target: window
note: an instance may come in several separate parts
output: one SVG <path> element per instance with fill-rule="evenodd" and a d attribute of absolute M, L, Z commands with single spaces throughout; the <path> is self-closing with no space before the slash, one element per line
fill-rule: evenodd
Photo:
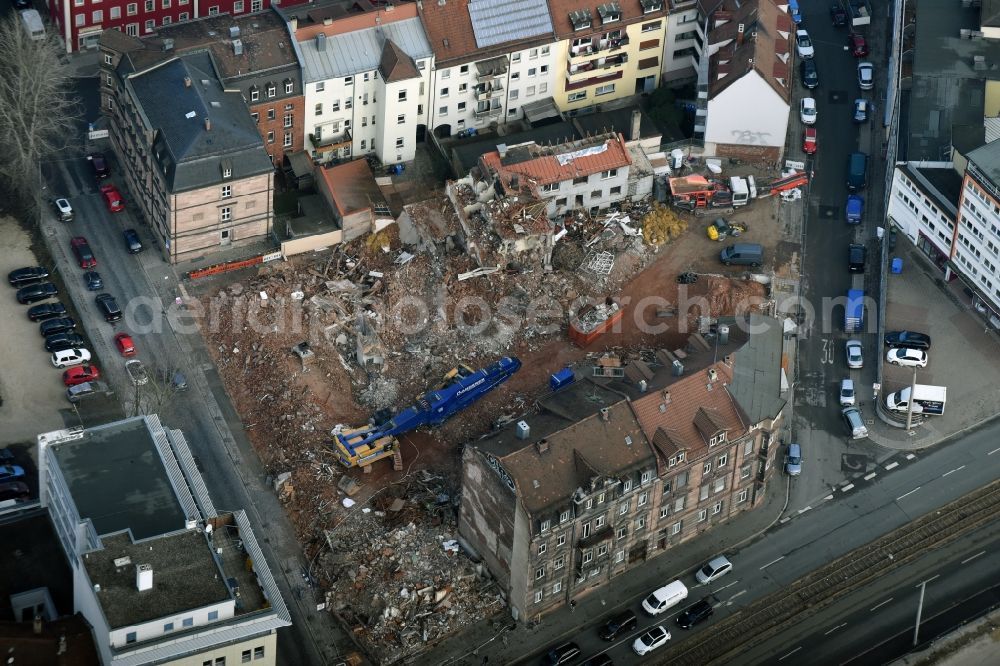
<path fill-rule="evenodd" d="M 137 12 L 137 3 L 129 3 L 126 7 L 126 14 L 129 16 L 134 16 Z"/>
<path fill-rule="evenodd" d="M 721 468 L 726 466 L 728 461 L 728 454 L 722 454 L 718 459 L 718 461 L 717 466 Z"/>
<path fill-rule="evenodd" d="M 526 88 L 526 96 L 532 96 L 536 94 L 536 86 L 532 85 Z"/>
<path fill-rule="evenodd" d="M 598 554 L 597 552 L 598 557 L 602 557 L 608 554 L 608 545 L 606 544 L 602 544 L 598 546 Z"/>
<path fill-rule="evenodd" d="M 591 531 L 591 524 L 592 523 L 588 522 L 583 525 L 583 535 L 582 533 L 583 538 L 586 538 L 590 535 Z"/>
<path fill-rule="evenodd" d="M 561 512 L 559 519 L 560 524 L 564 523 L 569 520 L 570 516 L 570 511 L 566 510 L 566 511 Z"/>
<path fill-rule="evenodd" d="M 232 196 L 232 185 L 224 185 L 221 189 L 221 198 L 228 198 Z"/>
<path fill-rule="evenodd" d="M 137 633 L 135 632 L 128 632 L 126 635 L 126 643 L 135 643 L 137 640 Z"/>
<path fill-rule="evenodd" d="M 556 546 L 559 547 L 563 546 L 565 544 L 566 538 L 564 534 L 561 534 L 557 536 Z"/>
<path fill-rule="evenodd" d="M 713 493 L 717 493 L 722 491 L 725 489 L 726 481 L 726 477 L 720 477 L 715 480 L 714 483 Z"/>
<path fill-rule="evenodd" d="M 527 76 L 532 77 L 536 76 L 537 72 L 537 68 L 529 68 L 527 71 Z"/>
<path fill-rule="evenodd" d="M 661 506 L 660 511 L 659 518 L 661 519 L 667 517 L 669 514 L 669 505 L 665 505 Z"/>
<path fill-rule="evenodd" d="M 675 499 L 674 504 L 674 513 L 679 512 L 683 510 L 685 506 L 686 502 L 686 496 L 683 495 Z"/>
<path fill-rule="evenodd" d="M 671 534 L 675 535 L 681 532 L 682 528 L 682 525 L 683 521 L 680 521 L 672 525 L 671 530 Z"/>
<path fill-rule="evenodd" d="M 446 79 L 450 78 L 450 69 L 445 69 L 441 71 L 441 77 L 442 79 Z"/>
<path fill-rule="evenodd" d="M 624 559 L 625 557 L 625 553 L 624 549 L 616 552 L 615 559 L 615 563 L 620 563 L 625 560 Z"/>
<path fill-rule="evenodd" d="M 707 518 L 707 511 L 703 509 L 704 510 L 699 510 L 697 518 L 698 522 L 703 522 L 708 519 Z"/>
<path fill-rule="evenodd" d="M 174 622 L 164 623 L 163 630 L 165 633 L 170 632 L 174 630 Z"/>
<path fill-rule="evenodd" d="M 600 96 L 613 93 L 615 92 L 615 83 L 607 84 L 606 85 L 598 86 L 595 91 L 595 96 Z"/>
<path fill-rule="evenodd" d="M 519 63 L 521 60 L 521 53 L 516 53 L 512 55 L 512 63 Z"/>
<path fill-rule="evenodd" d="M 360 146 L 362 150 L 366 150 L 366 143 L 367 143 L 365 139 L 363 139 L 361 140 L 361 144 Z"/>
<path fill-rule="evenodd" d="M 362 127 L 367 127 L 368 125 L 368 120 L 367 116 L 363 116 L 361 119 L 362 123 Z"/>
<path fill-rule="evenodd" d="M 539 68 L 542 75 L 546 74 L 549 70 L 549 66 L 547 65 L 543 65 Z"/>
<path fill-rule="evenodd" d="M 317 82 L 315 85 L 315 91 L 317 92 L 321 92 L 325 91 L 325 82 Z"/>
<path fill-rule="evenodd" d="M 189 18 L 189 13 L 187 12 L 181 12 L 178 17 L 179 22 L 187 21 Z M 186 4 L 188 0 L 182 0 L 180 4 Z"/>
<path fill-rule="evenodd" d="M 567 198 L 565 197 L 559 197 L 561 198 L 557 198 L 555 203 L 557 207 L 563 207 L 567 205 Z"/>
<path fill-rule="evenodd" d="M 641 29 L 642 32 L 650 32 L 655 31 L 659 29 L 661 25 L 661 21 L 655 21 L 657 22 L 643 23 Z"/>
<path fill-rule="evenodd" d="M 509 99 L 512 100 L 517 100 L 519 95 L 519 91 L 517 89 L 513 89 L 509 91 Z"/>
<path fill-rule="evenodd" d="M 609 179 L 617 176 L 618 171 L 616 167 L 615 169 L 606 170 L 602 172 L 601 177 L 603 179 Z M 649 478 L 649 472 L 643 472 L 642 479 L 642 483 L 648 482 Z"/>
<path fill-rule="evenodd" d="M 746 501 L 748 497 L 748 489 L 744 489 L 739 492 L 737 499 L 737 503 L 741 503 Z"/>
<path fill-rule="evenodd" d="M 646 524 L 646 516 L 640 516 L 636 521 L 636 531 L 639 531 L 645 528 Z"/>
<path fill-rule="evenodd" d="M 150 20 L 145 21 L 145 32 L 154 32 L 156 24 L 155 20 L 150 19 Z"/>
<path fill-rule="evenodd" d="M 744 456 L 749 456 L 753 454 L 754 450 L 754 440 L 750 439 L 745 442 L 744 449 Z"/>
<path fill-rule="evenodd" d="M 540 543 L 537 548 L 537 555 L 543 555 L 546 551 L 547 547 L 545 543 Z"/>
<path fill-rule="evenodd" d="M 512 81 L 515 81 L 520 79 L 520 73 L 518 72 L 513 72 L 510 77 Z"/>
<path fill-rule="evenodd" d="M 593 550 L 588 550 L 583 554 L 583 558 L 582 560 L 583 564 L 589 564 L 593 559 Z"/>
<path fill-rule="evenodd" d="M 560 555 L 555 559 L 553 563 L 554 569 L 558 570 L 564 567 L 565 563 L 565 556 Z"/>
<path fill-rule="evenodd" d="M 121 7 L 111 7 L 109 12 L 110 18 L 113 20 L 120 19 L 121 15 Z M 106 63 L 110 65 L 110 62 Z"/>
<path fill-rule="evenodd" d="M 252 118 L 255 123 L 259 123 L 259 114 L 258 112 L 254 112 L 250 114 Z"/>
<path fill-rule="evenodd" d="M 623 526 L 619 527 L 616 533 L 616 539 L 622 539 L 626 537 L 628 533 L 627 531 L 627 527 Z"/>
<path fill-rule="evenodd" d="M 740 476 L 741 479 L 745 479 L 749 477 L 751 472 L 751 464 L 747 464 L 741 467 Z"/>
<path fill-rule="evenodd" d="M 559 581 L 555 583 L 554 583 L 552 587 L 552 594 L 557 594 L 561 591 L 562 587 L 562 583 L 563 582 Z"/>
<path fill-rule="evenodd" d="M 276 116 L 274 108 L 271 108 L 267 110 L 267 119 L 274 121 Z"/>
<path fill-rule="evenodd" d="M 712 514 L 715 515 L 720 514 L 723 508 L 723 502 L 718 502 L 712 506 Z"/>
<path fill-rule="evenodd" d="M 443 87 L 440 92 L 440 97 L 443 98 L 447 98 L 449 95 L 449 88 L 447 87 Z"/>
<path fill-rule="evenodd" d="M 170 25 L 172 22 L 172 18 L 169 16 L 164 16 L 162 20 L 162 25 L 165 26 Z"/>
<path fill-rule="evenodd" d="M 323 111 L 323 104 L 318 102 L 315 106 L 314 111 L 314 115 L 318 116 L 322 115 Z"/>
<path fill-rule="evenodd" d="M 593 577 L 598 576 L 601 570 L 601 567 L 596 567 L 598 568 L 591 569 L 588 576 Z"/>
<path fill-rule="evenodd" d="M 536 569 L 535 575 L 535 579 L 538 580 L 544 577 L 545 573 L 545 571 L 544 567 L 540 567 Z"/>
<path fill-rule="evenodd" d="M 130 23 L 126 25 L 126 33 L 128 36 L 137 37 L 139 32 L 138 27 L 138 23 Z"/>
<path fill-rule="evenodd" d="M 242 13 L 244 8 L 244 4 L 243 0 L 237 0 L 234 3 L 234 13 Z"/>
<path fill-rule="evenodd" d="M 647 483 L 651 480 L 652 476 L 652 471 L 644 471 L 641 475 L 640 483 L 643 484 Z M 613 170 L 617 175 L 617 169 Z"/>
<path fill-rule="evenodd" d="M 251 663 L 251 650 L 247 650 L 243 650 L 241 654 L 241 663 Z"/>
<path fill-rule="evenodd" d="M 712 468 L 712 461 L 708 461 L 704 463 L 703 470 L 703 474 L 707 474 L 711 472 Z"/>
<path fill-rule="evenodd" d="M 448 114 L 448 106 L 443 106 L 439 108 L 439 116 L 447 116 Z"/>
<path fill-rule="evenodd" d="M 146 12 L 151 12 L 155 10 L 155 0 L 144 0 L 144 8 Z"/>
<path fill-rule="evenodd" d="M 407 99 L 407 91 L 405 90 L 400 90 L 398 93 L 398 101 L 401 102 L 405 102 Z"/>
<path fill-rule="evenodd" d="M 259 90 L 255 87 L 254 87 L 250 89 L 250 93 L 251 101 L 255 102 L 259 100 Z"/>
<path fill-rule="evenodd" d="M 209 16 L 215 16 L 219 14 L 219 7 L 217 6 L 213 6 L 209 8 L 209 13 L 208 11 Z"/>
<path fill-rule="evenodd" d="M 541 83 L 538 85 L 538 89 L 539 93 L 543 93 L 547 92 L 547 83 Z"/>
<path fill-rule="evenodd" d="M 620 505 L 619 510 L 620 515 L 624 515 L 628 513 L 630 507 L 630 503 L 631 502 L 627 501 Z"/>
<path fill-rule="evenodd" d="M 549 530 L 551 526 L 551 521 L 549 520 L 543 520 L 541 523 L 540 527 L 540 531 L 544 533 L 545 532 Z M 361 147 L 364 148 L 364 146 Z"/>
<path fill-rule="evenodd" d="M 631 491 L 632 487 L 633 484 L 632 479 L 627 479 L 623 482 L 623 486 L 622 490 L 623 492 L 627 492 Z"/>
<path fill-rule="evenodd" d="M 209 611 L 208 616 L 208 620 L 210 621 L 214 621 L 218 620 L 218 611 Z"/>
<path fill-rule="evenodd" d="M 182 627 L 189 627 L 193 626 L 193 618 L 189 617 L 190 618 L 184 618 L 182 621 Z"/>
<path fill-rule="evenodd" d="M 540 603 L 542 600 L 543 596 L 543 592 L 542 591 L 538 591 L 534 593 L 534 603 Z"/>
<path fill-rule="evenodd" d="M 599 529 L 604 526 L 606 520 L 605 516 L 601 515 L 603 516 L 598 516 L 595 520 L 595 529 Z"/>
<path fill-rule="evenodd" d="M 699 501 L 707 499 L 709 494 L 709 485 L 710 484 L 706 483 L 699 488 Z"/>
<path fill-rule="evenodd" d="M 399 136 L 396 140 L 396 148 L 400 148 L 404 147 L 404 138 Z"/>
<path fill-rule="evenodd" d="M 293 136 L 292 132 L 285 131 L 283 138 L 283 147 L 287 148 L 292 147 L 293 143 Z"/>
<path fill-rule="evenodd" d="M 224 222 L 232 220 L 232 208 L 227 206 L 220 209 L 220 220 Z"/>
<path fill-rule="evenodd" d="M 622 190 L 621 186 L 615 186 L 610 189 L 610 193 L 612 196 L 617 195 L 621 195 L 622 191 Z"/>
<path fill-rule="evenodd" d="M 458 112 L 462 112 L 466 110 L 467 106 L 467 102 L 459 102 L 457 106 L 457 108 Z M 461 123 L 465 121 L 459 121 Z"/>
<path fill-rule="evenodd" d="M 401 125 L 405 124 L 405 114 L 401 114 L 397 116 L 397 124 Z"/>
<path fill-rule="evenodd" d="M 584 100 L 587 98 L 587 91 L 581 91 L 579 92 L 575 92 L 571 93 L 568 97 L 568 102 L 574 102 Z"/>
<path fill-rule="evenodd" d="M 284 85 L 284 89 L 286 94 L 289 94 L 293 92 L 294 85 L 293 81 L 289 80 L 287 81 L 286 81 Z"/>
<path fill-rule="evenodd" d="M 604 503 L 606 497 L 606 493 L 603 492 L 599 494 L 597 499 L 597 503 L 600 504 Z"/>
<path fill-rule="evenodd" d="M 517 113 L 517 107 L 510 107 L 508 111 L 508 116 L 515 116 Z"/>
<path fill-rule="evenodd" d="M 293 113 L 285 113 L 283 116 L 283 128 L 289 128 L 293 126 Z"/>
<path fill-rule="evenodd" d="M 538 49 L 531 49 L 529 52 L 529 59 L 537 59 L 538 55 Z"/>
<path fill-rule="evenodd" d="M 648 496 L 648 492 L 643 492 L 638 496 L 637 505 L 638 507 L 644 506 L 647 502 Z"/>

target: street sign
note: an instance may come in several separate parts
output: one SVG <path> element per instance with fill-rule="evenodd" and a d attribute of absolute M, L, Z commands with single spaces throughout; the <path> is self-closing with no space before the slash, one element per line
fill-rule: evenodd
<path fill-rule="evenodd" d="M 92 140 L 109 138 L 109 130 L 104 129 L 102 130 L 92 130 L 88 132 L 88 139 Z"/>

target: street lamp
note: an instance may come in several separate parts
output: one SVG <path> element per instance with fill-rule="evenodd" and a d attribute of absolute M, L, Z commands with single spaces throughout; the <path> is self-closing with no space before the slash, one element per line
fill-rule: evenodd
<path fill-rule="evenodd" d="M 917 366 L 914 364 L 910 390 L 907 412 L 906 428 L 909 432 L 912 426 L 913 407 L 915 400 L 915 391 L 917 370 Z"/>

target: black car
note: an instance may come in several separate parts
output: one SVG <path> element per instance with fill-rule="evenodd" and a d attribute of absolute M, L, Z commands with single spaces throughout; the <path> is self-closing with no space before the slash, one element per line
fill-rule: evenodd
<path fill-rule="evenodd" d="M 96 179 L 102 179 L 110 176 L 110 169 L 108 163 L 104 154 L 100 153 L 93 153 L 88 158 L 91 163 Z"/>
<path fill-rule="evenodd" d="M 848 267 L 850 272 L 855 273 L 862 273 L 865 269 L 867 254 L 867 248 L 862 244 L 853 243 L 849 245 L 848 258 Z"/>
<path fill-rule="evenodd" d="M 46 337 L 45 342 L 45 350 L 49 352 L 61 351 L 66 349 L 81 348 L 86 347 L 84 338 L 79 334 L 68 332 L 54 334 Z"/>
<path fill-rule="evenodd" d="M 36 284 L 23 287 L 17 291 L 16 297 L 19 303 L 24 304 L 34 303 L 58 295 L 58 289 L 53 283 L 43 282 L 45 283 Z"/>
<path fill-rule="evenodd" d="M 13 287 L 21 287 L 43 281 L 49 276 L 49 271 L 43 267 L 36 266 L 34 267 L 25 267 L 11 271 L 8 275 L 9 284 Z"/>
<path fill-rule="evenodd" d="M 135 229 L 127 229 L 123 231 L 123 235 L 128 251 L 133 254 L 139 253 L 143 250 L 143 246 Z"/>
<path fill-rule="evenodd" d="M 847 15 L 844 9 L 839 4 L 835 4 L 830 6 L 830 14 L 833 27 L 841 27 L 847 24 Z"/>
<path fill-rule="evenodd" d="M 123 315 L 115 299 L 111 294 L 103 293 L 96 296 L 95 301 L 102 314 L 107 322 L 115 322 L 121 320 Z"/>
<path fill-rule="evenodd" d="M 546 666 L 558 666 L 570 663 L 576 660 L 581 655 L 581 650 L 576 644 L 571 642 L 551 649 L 546 653 L 542 663 Z"/>
<path fill-rule="evenodd" d="M 637 617 L 635 613 L 629 609 L 607 620 L 600 630 L 600 635 L 603 640 L 608 641 L 613 641 L 619 636 L 634 630 L 637 625 Z"/>
<path fill-rule="evenodd" d="M 710 617 L 714 613 L 714 609 L 710 602 L 706 599 L 702 599 L 682 611 L 675 620 L 678 626 L 683 629 L 688 629 Z"/>
<path fill-rule="evenodd" d="M 46 303 L 33 306 L 27 310 L 28 319 L 34 322 L 41 321 L 57 317 L 61 317 L 65 315 L 67 311 L 64 305 L 58 302 Z"/>
<path fill-rule="evenodd" d="M 74 319 L 67 317 L 62 318 L 56 318 L 47 320 L 42 322 L 39 327 L 40 332 L 43 337 L 47 337 L 54 334 L 71 331 L 78 326 Z"/>
<path fill-rule="evenodd" d="M 923 333 L 908 331 L 893 331 L 886 333 L 884 340 L 884 344 L 891 347 L 899 347 L 923 350 L 929 350 L 931 343 L 931 337 Z"/>
<path fill-rule="evenodd" d="M 30 494 L 30 489 L 25 483 L 21 481 L 10 480 L 0 483 L 0 501 L 13 500 L 21 500 L 29 498 Z"/>
<path fill-rule="evenodd" d="M 801 59 L 800 68 L 802 82 L 805 88 L 810 89 L 814 89 L 818 87 L 818 70 L 814 59 Z"/>
<path fill-rule="evenodd" d="M 84 275 L 84 280 L 87 286 L 87 289 L 91 291 L 96 291 L 103 288 L 103 279 L 97 271 L 87 271 Z"/>

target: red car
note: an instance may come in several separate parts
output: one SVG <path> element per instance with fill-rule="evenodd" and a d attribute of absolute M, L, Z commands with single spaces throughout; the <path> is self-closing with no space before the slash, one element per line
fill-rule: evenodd
<path fill-rule="evenodd" d="M 97 367 L 92 365 L 82 365 L 68 368 L 63 374 L 63 381 L 66 386 L 73 386 L 95 380 L 99 378 L 100 374 Z"/>
<path fill-rule="evenodd" d="M 105 200 L 107 206 L 110 212 L 119 212 L 125 209 L 123 198 L 115 186 L 111 184 L 101 185 L 100 190 Z"/>
<path fill-rule="evenodd" d="M 817 132 L 816 127 L 806 127 L 804 131 L 802 148 L 805 153 L 811 155 L 816 153 L 818 147 Z"/>
<path fill-rule="evenodd" d="M 848 40 L 848 45 L 854 56 L 860 58 L 869 55 L 869 49 L 865 39 L 862 35 L 855 33 L 850 33 Z"/>
<path fill-rule="evenodd" d="M 132 339 L 129 334 L 122 332 L 114 336 L 114 341 L 118 350 L 123 357 L 128 357 L 136 355 L 136 350 Z"/>
<path fill-rule="evenodd" d="M 97 262 L 85 237 L 79 236 L 71 238 L 71 244 L 72 250 L 79 263 L 81 268 L 87 269 L 96 267 Z"/>

